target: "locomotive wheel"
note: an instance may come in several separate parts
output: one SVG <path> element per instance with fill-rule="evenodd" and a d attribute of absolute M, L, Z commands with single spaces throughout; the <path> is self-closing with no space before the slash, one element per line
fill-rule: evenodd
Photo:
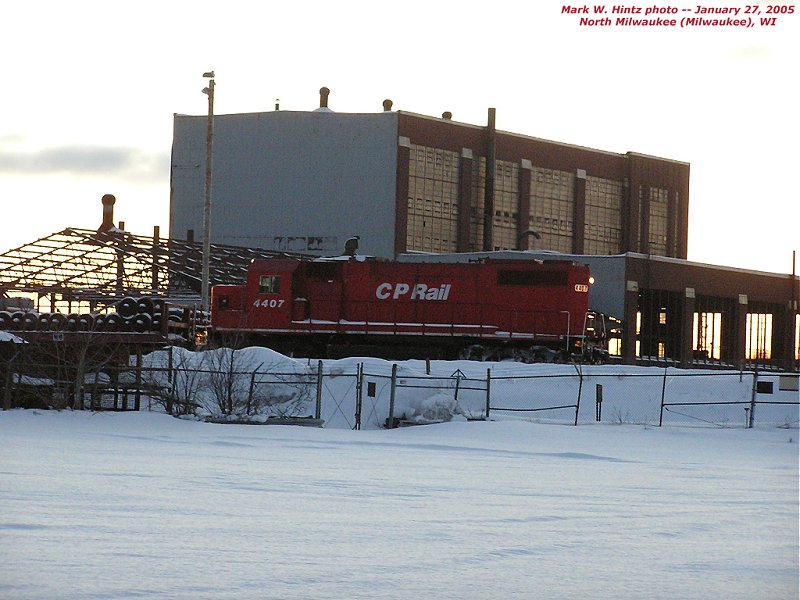
<path fill-rule="evenodd" d="M 461 349 L 459 352 L 458 359 L 463 360 L 484 361 L 486 356 L 486 348 L 479 344 L 472 344 Z"/>
<path fill-rule="evenodd" d="M 13 321 L 11 312 L 6 311 L 0 311 L 0 330 L 10 330 L 12 327 Z"/>

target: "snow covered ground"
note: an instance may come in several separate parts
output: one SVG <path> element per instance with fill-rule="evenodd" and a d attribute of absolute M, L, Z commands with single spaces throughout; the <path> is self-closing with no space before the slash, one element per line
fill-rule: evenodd
<path fill-rule="evenodd" d="M 12 599 L 90 599 L 167 598 L 174 599 L 531 598 L 798 599 L 798 429 L 651 426 L 608 423 L 573 426 L 522 421 L 458 422 L 390 430 L 211 424 L 149 412 L 127 413 L 15 410 L 0 413 L 0 597 Z"/>

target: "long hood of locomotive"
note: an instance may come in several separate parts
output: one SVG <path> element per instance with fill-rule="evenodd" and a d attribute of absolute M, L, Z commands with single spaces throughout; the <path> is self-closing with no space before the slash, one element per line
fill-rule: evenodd
<path fill-rule="evenodd" d="M 241 301 L 225 304 L 240 306 L 238 312 L 211 311 L 216 328 L 281 333 L 305 332 L 364 333 L 381 333 L 393 335 L 443 335 L 542 338 L 562 337 L 579 333 L 588 307 L 588 268 L 569 264 L 550 265 L 500 264 L 456 264 L 450 265 L 346 262 L 326 267 L 290 264 L 286 261 L 266 261 L 253 266 Z M 258 285 L 261 277 L 279 277 L 278 293 L 260 293 Z"/>

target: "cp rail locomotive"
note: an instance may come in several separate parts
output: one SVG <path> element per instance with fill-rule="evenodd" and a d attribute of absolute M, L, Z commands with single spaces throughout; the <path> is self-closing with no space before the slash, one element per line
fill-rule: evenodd
<path fill-rule="evenodd" d="M 588 310 L 589 267 L 566 261 L 541 261 L 487 260 L 477 263 L 402 263 L 356 257 L 306 259 L 282 258 L 252 261 L 244 285 L 217 285 L 212 288 L 211 315 L 211 334 L 215 339 L 238 336 L 238 343 L 259 343 L 293 356 L 322 356 L 333 357 L 365 355 L 393 358 L 466 358 L 484 360 L 510 357 L 524 362 L 565 360 L 577 356 L 595 361 L 602 355 L 602 319 Z"/>

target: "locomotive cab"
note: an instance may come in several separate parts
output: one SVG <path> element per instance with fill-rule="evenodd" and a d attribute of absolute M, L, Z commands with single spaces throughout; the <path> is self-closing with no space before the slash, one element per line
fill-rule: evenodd
<path fill-rule="evenodd" d="M 254 261 L 249 270 L 247 284 L 247 299 L 248 322 L 256 329 L 278 329 L 288 327 L 291 321 L 293 302 L 292 286 L 293 282 L 293 275 L 299 265 L 299 261 L 279 259 L 266 261 Z"/>

